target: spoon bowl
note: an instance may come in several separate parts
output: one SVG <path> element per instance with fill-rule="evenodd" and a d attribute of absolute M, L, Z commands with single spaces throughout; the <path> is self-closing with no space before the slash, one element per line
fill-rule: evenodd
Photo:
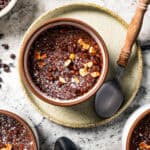
<path fill-rule="evenodd" d="M 66 137 L 59 137 L 61 138 L 57 139 L 56 144 L 55 142 L 54 150 L 77 150 L 77 148 L 73 141 Z"/>
<path fill-rule="evenodd" d="M 113 116 L 117 111 L 120 107 L 124 99 L 121 89 L 120 85 L 119 85 L 117 80 L 111 80 L 113 81 L 108 81 L 104 84 L 103 85 L 97 93 L 95 100 L 95 108 L 96 112 L 99 116 L 103 118 L 107 118 Z"/>

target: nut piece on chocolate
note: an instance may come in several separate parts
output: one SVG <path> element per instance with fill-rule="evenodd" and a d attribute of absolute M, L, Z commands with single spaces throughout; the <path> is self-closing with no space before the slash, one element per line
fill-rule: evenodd
<path fill-rule="evenodd" d="M 84 66 L 90 68 L 93 66 L 93 62 L 89 62 L 84 65 Z"/>
<path fill-rule="evenodd" d="M 43 60 L 47 58 L 47 55 L 46 54 L 42 54 L 41 56 L 40 52 L 36 52 L 35 54 L 35 58 L 38 60 Z"/>
<path fill-rule="evenodd" d="M 90 46 L 90 45 L 85 43 L 83 40 L 84 39 L 79 39 L 78 42 L 78 44 L 82 46 L 83 50 L 88 50 Z"/>
<path fill-rule="evenodd" d="M 92 54 L 96 54 L 96 50 L 92 47 L 89 48 L 89 53 Z"/>
<path fill-rule="evenodd" d="M 140 150 L 150 150 L 150 145 L 146 144 L 145 142 L 141 142 L 139 145 Z"/>
<path fill-rule="evenodd" d="M 77 77 L 73 77 L 72 79 L 72 83 L 73 81 L 74 83 L 79 84 L 80 82 L 79 78 Z"/>
<path fill-rule="evenodd" d="M 61 77 L 59 77 L 59 81 L 62 83 L 66 83 L 65 79 Z"/>
<path fill-rule="evenodd" d="M 71 61 L 70 59 L 66 60 L 64 63 L 64 67 L 68 67 L 70 65 Z"/>
<path fill-rule="evenodd" d="M 100 74 L 99 72 L 92 72 L 91 75 L 93 78 L 96 78 L 101 75 Z"/>
<path fill-rule="evenodd" d="M 10 144 L 6 144 L 6 147 L 0 149 L 1 150 L 12 150 L 12 145 Z"/>
<path fill-rule="evenodd" d="M 83 77 L 87 75 L 88 73 L 87 68 L 81 68 L 79 71 L 80 75 Z"/>
<path fill-rule="evenodd" d="M 71 53 L 69 57 L 71 60 L 74 60 L 76 56 L 75 55 L 74 53 Z"/>

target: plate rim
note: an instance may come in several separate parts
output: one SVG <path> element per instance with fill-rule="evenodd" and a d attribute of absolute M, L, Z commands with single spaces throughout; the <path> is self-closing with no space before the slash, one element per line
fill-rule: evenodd
<path fill-rule="evenodd" d="M 41 110 L 40 109 L 32 100 L 32 96 L 25 86 L 23 81 L 21 77 L 21 73 L 19 68 L 20 64 L 18 67 L 19 72 L 19 76 L 21 83 L 22 87 L 25 91 L 25 95 L 26 95 L 28 100 L 32 105 L 40 114 L 48 119 L 53 122 L 57 124 L 65 127 L 74 128 L 91 128 L 103 125 L 108 123 L 119 117 L 129 106 L 134 100 L 135 97 L 138 92 L 142 80 L 143 68 L 143 64 L 142 51 L 138 43 L 139 42 L 136 42 L 138 57 L 137 55 L 138 59 L 139 63 L 138 62 L 139 79 L 136 83 L 135 89 L 134 91 L 128 100 L 128 101 L 125 106 L 124 106 L 113 116 L 111 118 L 105 119 L 102 121 L 98 121 L 97 123 L 93 123 L 83 124 L 84 123 L 74 125 L 73 123 L 67 123 L 58 119 L 54 118 L 54 117 L 49 115 Z M 49 13 L 55 12 L 55 11 L 64 9 L 68 9 L 68 7 L 77 7 L 81 6 L 88 7 L 92 7 L 104 12 L 105 13 L 111 16 L 127 29 L 128 27 L 128 23 L 120 16 L 111 10 L 107 8 L 97 4 L 93 3 L 87 3 L 84 2 L 80 3 L 72 3 L 66 4 L 62 6 L 59 6 L 51 10 L 49 10 L 44 13 L 37 18 L 30 26 L 24 35 L 24 36 L 21 42 L 20 48 L 21 50 L 22 43 L 25 39 L 27 35 L 30 30 L 38 21 Z M 20 51 L 19 53 L 19 61 L 20 59 Z"/>

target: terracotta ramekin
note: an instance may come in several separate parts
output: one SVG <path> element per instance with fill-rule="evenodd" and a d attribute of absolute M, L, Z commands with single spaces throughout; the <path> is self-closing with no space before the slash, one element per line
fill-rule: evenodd
<path fill-rule="evenodd" d="M 34 130 L 34 128 L 33 130 L 31 126 L 29 121 L 28 123 L 25 121 L 19 116 L 18 115 L 6 110 L 1 110 L 0 108 L 0 114 L 6 115 L 7 116 L 11 116 L 9 117 L 13 118 L 23 125 L 28 131 L 28 132 L 30 135 L 32 139 L 33 143 L 33 150 L 39 150 L 39 143 L 37 134 Z"/>
<path fill-rule="evenodd" d="M 148 105 L 145 105 L 141 107 L 133 113 L 127 121 L 124 127 L 122 137 L 122 150 L 130 150 L 129 148 L 131 140 L 131 137 L 134 130 L 141 120 L 148 114 L 150 114 L 150 104 L 146 104 Z"/>
<path fill-rule="evenodd" d="M 50 104 L 53 104 L 59 106 L 70 106 L 75 105 L 88 100 L 90 97 L 94 95 L 101 86 L 103 83 L 107 75 L 108 69 L 108 54 L 106 46 L 101 36 L 91 27 L 85 23 L 81 21 L 75 19 L 67 18 L 56 18 L 58 19 L 53 19 L 47 22 L 42 25 L 35 31 L 33 31 L 33 32 L 29 38 L 21 45 L 21 50 L 19 62 L 20 64 L 20 70 L 21 76 L 25 86 L 31 90 L 34 95 L 35 95 L 42 100 Z M 71 25 L 83 30 L 92 36 L 93 38 L 98 44 L 101 50 L 102 57 L 103 61 L 103 65 L 101 75 L 98 79 L 96 84 L 93 87 L 93 88 L 83 95 L 73 99 L 69 100 L 63 100 L 55 99 L 51 97 L 49 97 L 38 89 L 32 80 L 27 66 L 28 55 L 30 50 L 30 48 L 33 42 L 39 34 L 46 30 L 54 27 L 60 25 Z"/>

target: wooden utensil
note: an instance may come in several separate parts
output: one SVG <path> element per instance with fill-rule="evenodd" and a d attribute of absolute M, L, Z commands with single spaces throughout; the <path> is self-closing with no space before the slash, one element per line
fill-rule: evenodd
<path fill-rule="evenodd" d="M 119 82 L 124 72 L 124 70 L 128 63 L 128 61 L 130 57 L 133 45 L 137 38 L 142 26 L 143 22 L 144 15 L 148 6 L 149 3 L 150 5 L 150 0 L 139 0 L 137 10 L 136 8 L 136 12 L 130 24 L 128 29 L 126 38 L 125 43 L 122 49 L 121 48 L 121 53 L 117 62 L 118 66 L 117 70 L 116 71 L 116 75 L 114 79 L 103 84 L 103 85 L 97 93 L 95 99 L 95 109 L 97 113 L 100 117 L 107 118 L 112 116 L 117 112 L 124 100 L 124 97 Z"/>

